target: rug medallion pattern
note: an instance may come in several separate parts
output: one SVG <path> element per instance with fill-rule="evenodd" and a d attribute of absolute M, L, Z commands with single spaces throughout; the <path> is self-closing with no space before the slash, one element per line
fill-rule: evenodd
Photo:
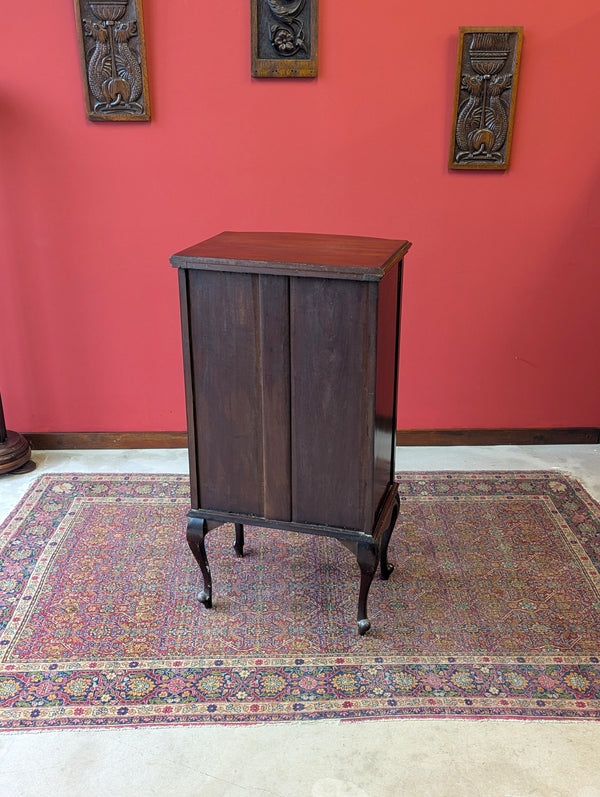
<path fill-rule="evenodd" d="M 401 509 L 388 554 L 396 567 L 389 581 L 374 580 L 368 602 L 373 629 L 365 638 L 357 635 L 355 619 L 358 573 L 355 558 L 333 539 L 247 527 L 245 559 L 233 556 L 233 527 L 222 526 L 207 537 L 214 582 L 214 608 L 208 611 L 195 600 L 201 577 L 184 540 L 189 497 L 187 476 L 158 475 L 50 474 L 39 478 L 0 529 L 0 728 L 13 729 L 188 723 L 239 723 L 327 718 L 356 719 L 414 717 L 600 719 L 600 509 L 577 481 L 556 472 L 435 473 L 399 473 Z"/>

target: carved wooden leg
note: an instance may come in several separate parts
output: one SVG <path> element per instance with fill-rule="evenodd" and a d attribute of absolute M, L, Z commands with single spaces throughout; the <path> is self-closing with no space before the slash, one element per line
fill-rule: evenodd
<path fill-rule="evenodd" d="M 381 540 L 380 558 L 381 576 L 383 580 L 387 580 L 394 569 L 394 565 L 388 563 L 387 555 L 388 545 L 398 517 L 399 511 L 399 496 L 396 494 L 392 511 L 390 524 L 384 533 Z"/>
<path fill-rule="evenodd" d="M 206 552 L 204 539 L 209 530 L 207 521 L 201 518 L 190 517 L 187 528 L 186 538 L 191 551 L 199 566 L 203 576 L 204 585 L 204 589 L 198 593 L 198 600 L 208 608 L 212 607 L 212 578 Z"/>
<path fill-rule="evenodd" d="M 357 617 L 359 634 L 363 635 L 370 629 L 371 625 L 367 615 L 367 600 L 370 587 L 377 568 L 379 556 L 379 544 L 373 540 L 369 542 L 359 542 L 357 545 L 357 560 L 361 571 L 361 575 Z"/>
<path fill-rule="evenodd" d="M 244 528 L 242 524 L 235 523 L 235 542 L 234 546 L 235 554 L 239 557 L 244 557 Z"/>

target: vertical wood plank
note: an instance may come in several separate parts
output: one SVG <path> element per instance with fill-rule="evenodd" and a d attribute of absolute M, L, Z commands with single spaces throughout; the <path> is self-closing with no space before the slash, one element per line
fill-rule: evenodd
<path fill-rule="evenodd" d="M 370 290 L 367 282 L 310 278 L 290 278 L 290 323 L 292 435 L 292 518 L 297 522 L 326 524 L 366 531 L 372 530 L 370 517 L 373 431 L 369 411 L 373 398 L 374 386 L 368 384 L 368 361 L 373 334 L 369 321 Z"/>
<path fill-rule="evenodd" d="M 261 515 L 263 506 L 263 472 L 261 387 L 259 375 L 260 333 L 258 275 L 199 271 L 189 271 L 190 330 L 194 345 L 194 388 L 196 419 L 196 446 L 202 507 L 237 513 Z"/>

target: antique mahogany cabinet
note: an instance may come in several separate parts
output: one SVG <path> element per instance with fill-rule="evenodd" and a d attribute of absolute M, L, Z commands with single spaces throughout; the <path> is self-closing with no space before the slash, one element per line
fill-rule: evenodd
<path fill-rule="evenodd" d="M 235 525 L 235 553 L 243 557 L 244 524 L 335 537 L 356 555 L 360 571 L 357 626 L 362 635 L 371 627 L 367 614 L 367 596 L 378 565 L 385 580 L 393 570 L 387 559 L 388 542 L 398 513 L 398 497 L 394 477 L 398 340 L 403 257 L 410 245 L 407 241 L 315 234 L 224 232 L 174 255 L 170 261 L 179 271 L 192 500 L 186 539 L 202 571 L 204 586 L 197 598 L 207 607 L 212 606 L 212 580 L 203 539 L 210 530 L 229 521 Z"/>

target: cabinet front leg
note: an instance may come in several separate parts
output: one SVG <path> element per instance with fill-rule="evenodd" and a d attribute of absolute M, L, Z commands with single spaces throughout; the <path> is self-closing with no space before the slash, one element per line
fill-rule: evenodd
<path fill-rule="evenodd" d="M 198 593 L 197 599 L 208 608 L 212 607 L 212 578 L 210 568 L 207 557 L 204 539 L 209 530 L 207 521 L 201 518 L 191 517 L 187 527 L 186 538 L 190 549 L 199 566 L 202 573 L 204 584 L 204 589 Z"/>
<path fill-rule="evenodd" d="M 239 557 L 244 557 L 244 529 L 243 524 L 235 523 L 235 539 L 234 548 L 235 554 Z"/>
<path fill-rule="evenodd" d="M 361 573 L 357 618 L 358 622 L 358 630 L 360 635 L 364 635 L 370 629 L 371 625 L 367 615 L 367 600 L 371 584 L 378 565 L 379 555 L 379 545 L 374 540 L 369 542 L 359 542 L 357 545 L 357 559 Z"/>
<path fill-rule="evenodd" d="M 381 577 L 383 580 L 387 580 L 393 571 L 395 566 L 388 563 L 387 555 L 388 545 L 398 517 L 399 511 L 399 496 L 396 494 L 392 511 L 390 524 L 382 536 L 380 557 Z"/>

